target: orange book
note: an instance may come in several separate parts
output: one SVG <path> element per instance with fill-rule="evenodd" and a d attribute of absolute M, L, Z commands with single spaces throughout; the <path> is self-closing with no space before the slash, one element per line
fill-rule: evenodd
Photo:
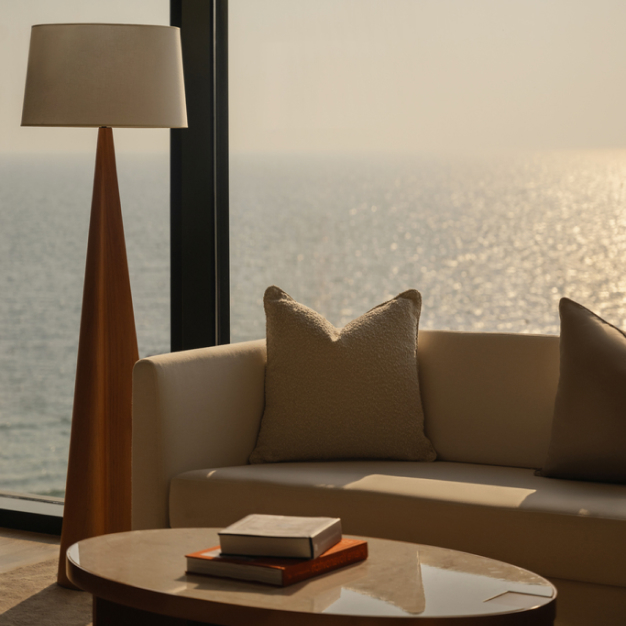
<path fill-rule="evenodd" d="M 366 559 L 368 554 L 366 541 L 342 538 L 342 540 L 315 559 L 284 558 L 276 557 L 251 557 L 222 555 L 219 546 L 192 553 L 186 555 L 187 563 L 187 574 L 199 574 L 265 583 L 278 586 L 287 586 L 342 567 Z"/>

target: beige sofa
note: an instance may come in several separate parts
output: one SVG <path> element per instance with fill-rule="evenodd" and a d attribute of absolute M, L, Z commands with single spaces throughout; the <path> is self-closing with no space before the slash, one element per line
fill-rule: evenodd
<path fill-rule="evenodd" d="M 559 589 L 557 624 L 626 625 L 626 486 L 552 479 L 534 475 L 545 459 L 550 436 L 552 412 L 559 371 L 559 339 L 551 336 L 435 331 L 419 332 L 420 380 L 428 435 L 439 455 L 434 463 L 383 461 L 344 461 L 250 465 L 246 463 L 255 443 L 264 404 L 265 340 L 163 355 L 139 361 L 134 371 L 133 448 L 133 522 L 134 528 L 224 526 L 250 513 L 340 516 L 346 533 L 433 544 L 488 556 L 525 567 L 551 579 Z"/>

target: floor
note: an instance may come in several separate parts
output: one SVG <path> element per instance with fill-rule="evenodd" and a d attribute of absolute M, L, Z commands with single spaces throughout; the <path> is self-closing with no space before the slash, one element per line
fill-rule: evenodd
<path fill-rule="evenodd" d="M 40 534 L 18 530 L 0 528 L 0 573 L 9 571 L 15 568 L 45 560 L 59 556 L 60 537 L 51 535 Z"/>

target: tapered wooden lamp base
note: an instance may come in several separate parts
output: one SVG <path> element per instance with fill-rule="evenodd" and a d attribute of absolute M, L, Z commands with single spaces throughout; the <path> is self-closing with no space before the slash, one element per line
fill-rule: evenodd
<path fill-rule="evenodd" d="M 99 128 L 84 287 L 66 491 L 58 579 L 60 585 L 75 588 L 67 577 L 65 569 L 65 552 L 70 545 L 88 537 L 129 530 L 131 526 L 131 411 L 132 369 L 138 358 L 138 351 L 115 160 L 112 128 Z"/>

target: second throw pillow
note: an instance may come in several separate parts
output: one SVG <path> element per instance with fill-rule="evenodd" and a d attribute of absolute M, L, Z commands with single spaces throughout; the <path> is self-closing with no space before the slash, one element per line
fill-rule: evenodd
<path fill-rule="evenodd" d="M 560 342 L 560 375 L 556 398 L 549 452 L 541 474 L 546 477 L 619 483 L 626 484 L 626 334 L 581 305 L 564 297 L 560 302 L 561 331 Z"/>
<path fill-rule="evenodd" d="M 367 312 L 341 329 L 337 329 L 318 313 L 294 300 L 277 286 L 266 289 L 264 300 L 267 323 L 267 359 L 265 389 L 265 408 L 256 447 L 250 457 L 250 463 L 344 459 L 388 459 L 414 461 L 433 461 L 437 456 L 424 432 L 424 419 L 418 378 L 417 335 L 422 296 L 415 290 L 409 290 Z"/>

